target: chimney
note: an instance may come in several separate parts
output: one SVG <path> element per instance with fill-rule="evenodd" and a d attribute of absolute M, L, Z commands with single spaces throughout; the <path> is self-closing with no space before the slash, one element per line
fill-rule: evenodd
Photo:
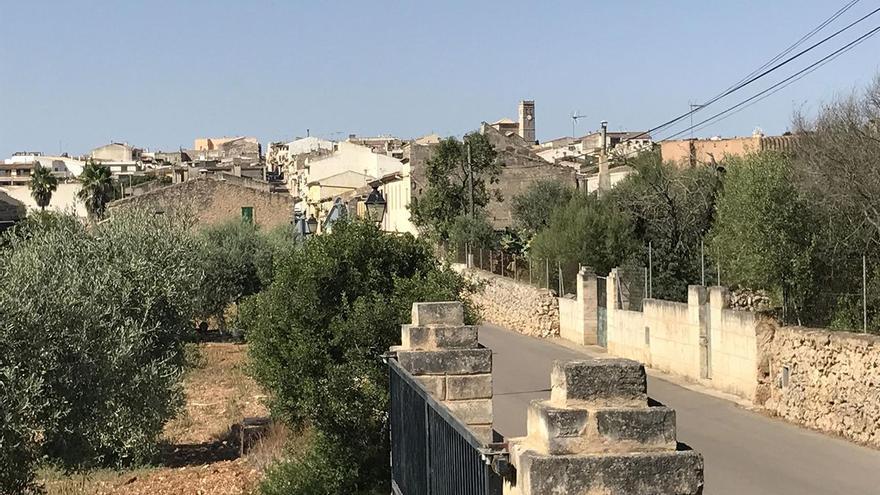
<path fill-rule="evenodd" d="M 607 153 L 607 126 L 608 122 L 604 120 L 601 121 L 601 125 L 602 151 L 603 155 Z"/>

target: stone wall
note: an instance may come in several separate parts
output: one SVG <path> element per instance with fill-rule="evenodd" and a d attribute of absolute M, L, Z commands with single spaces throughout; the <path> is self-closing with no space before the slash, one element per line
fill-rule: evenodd
<path fill-rule="evenodd" d="M 208 177 L 191 180 L 157 189 L 138 196 L 116 201 L 110 204 L 110 209 L 145 208 L 155 211 L 168 211 L 176 209 L 188 209 L 194 214 L 200 224 L 213 224 L 241 219 L 241 207 L 253 207 L 255 223 L 266 228 L 270 228 L 291 223 L 294 198 L 287 193 L 272 193 L 258 190 L 225 180 Z"/>
<path fill-rule="evenodd" d="M 471 278 L 484 284 L 482 290 L 472 298 L 481 308 L 483 318 L 486 322 L 498 325 L 528 335 L 540 337 L 557 337 L 560 333 L 560 318 L 558 301 L 551 291 L 524 284 L 480 270 L 472 269 L 465 272 Z"/>
<path fill-rule="evenodd" d="M 862 334 L 793 327 L 778 328 L 769 321 L 761 324 L 759 381 L 758 401 L 769 411 L 792 422 L 816 429 L 837 434 L 851 440 L 880 448 L 880 337 Z"/>

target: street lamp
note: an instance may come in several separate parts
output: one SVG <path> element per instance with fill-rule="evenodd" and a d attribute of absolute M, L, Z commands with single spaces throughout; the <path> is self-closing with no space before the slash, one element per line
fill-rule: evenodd
<path fill-rule="evenodd" d="M 295 210 L 294 213 L 293 223 L 294 227 L 294 235 L 296 240 L 305 240 L 310 235 L 316 232 L 318 223 L 313 214 L 306 220 L 304 211 L 299 210 Z"/>
<path fill-rule="evenodd" d="M 375 185 L 365 202 L 365 206 L 367 219 L 373 222 L 378 226 L 383 220 L 387 206 L 387 202 L 381 192 L 377 188 Z"/>

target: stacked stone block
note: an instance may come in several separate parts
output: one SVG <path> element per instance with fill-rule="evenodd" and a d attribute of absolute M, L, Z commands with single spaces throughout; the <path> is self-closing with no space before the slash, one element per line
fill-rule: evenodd
<path fill-rule="evenodd" d="M 679 450 L 676 440 L 674 410 L 660 405 L 649 405 L 645 369 L 639 362 L 623 359 L 591 359 L 582 361 L 556 362 L 551 375 L 551 399 L 532 401 L 528 414 L 527 437 L 512 443 L 511 452 L 517 471 L 516 483 L 508 493 L 524 495 L 551 493 L 590 493 L 639 495 L 644 494 L 700 494 L 703 487 L 703 461 L 701 455 L 690 450 Z"/>
<path fill-rule="evenodd" d="M 491 440 L 493 415 L 492 402 L 492 352 L 478 344 L 478 331 L 476 326 L 465 325 L 463 307 L 460 302 L 440 302 L 436 303 L 414 303 L 412 313 L 412 323 L 402 325 L 401 337 L 402 345 L 396 349 L 398 362 L 421 382 L 434 398 L 440 401 L 458 418 L 467 425 L 477 436 L 485 441 Z"/>

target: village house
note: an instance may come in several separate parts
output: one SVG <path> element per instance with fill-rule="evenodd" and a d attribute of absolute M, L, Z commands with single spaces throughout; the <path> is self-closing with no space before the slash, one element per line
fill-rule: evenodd
<path fill-rule="evenodd" d="M 720 163 L 727 156 L 743 156 L 751 152 L 770 151 L 788 152 L 792 151 L 796 142 L 797 136 L 791 134 L 779 136 L 765 136 L 760 129 L 756 129 L 750 137 L 736 137 L 728 138 L 714 137 L 707 139 L 692 139 L 661 141 L 660 146 L 661 155 L 664 162 L 669 162 L 682 166 L 694 166 Z"/>

